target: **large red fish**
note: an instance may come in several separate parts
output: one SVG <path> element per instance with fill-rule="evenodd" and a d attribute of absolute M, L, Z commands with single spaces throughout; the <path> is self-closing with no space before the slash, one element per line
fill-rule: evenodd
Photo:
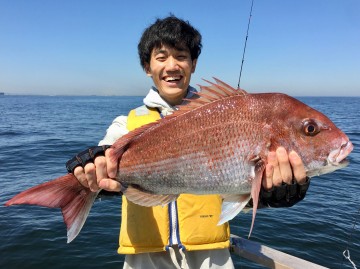
<path fill-rule="evenodd" d="M 122 192 L 130 201 L 145 206 L 164 205 L 176 199 L 180 193 L 205 194 L 221 194 L 224 199 L 219 225 L 235 217 L 245 206 L 253 198 L 253 223 L 255 218 L 261 181 L 266 164 L 268 152 L 282 146 L 289 151 L 294 150 L 301 156 L 309 177 L 334 171 L 347 165 L 346 157 L 354 148 L 347 136 L 332 123 L 326 116 L 295 99 L 284 94 L 275 93 L 249 94 L 242 90 L 237 90 L 216 79 L 217 84 L 206 87 L 201 87 L 202 91 L 185 105 L 180 106 L 178 111 L 163 119 L 137 129 L 118 139 L 114 145 L 114 158 L 119 161 L 119 170 L 116 178 L 122 184 Z M 52 181 L 36 186 L 17 195 L 7 202 L 6 205 L 23 204 L 33 204 L 49 207 L 60 207 L 68 230 L 68 242 L 74 239 L 80 231 L 98 193 L 94 193 L 83 187 L 71 173 Z"/>

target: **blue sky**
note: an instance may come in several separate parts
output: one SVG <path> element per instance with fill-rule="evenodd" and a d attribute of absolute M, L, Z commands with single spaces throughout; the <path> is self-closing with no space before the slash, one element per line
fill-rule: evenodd
<path fill-rule="evenodd" d="M 36 94 L 55 95 L 62 94 L 93 95 L 145 95 L 152 84 L 141 68 L 137 54 L 137 44 L 144 29 L 158 17 L 167 16 L 170 12 L 192 23 L 203 35 L 203 48 L 196 71 L 192 79 L 192 84 L 206 84 L 201 78 L 210 79 L 215 76 L 236 87 L 238 80 L 251 0 L 215 1 L 169 1 L 61 0 L 0 0 L 0 91 L 12 94 Z M 241 87 L 250 92 L 282 92 L 296 96 L 360 96 L 360 0 L 255 0 L 241 83 Z"/>

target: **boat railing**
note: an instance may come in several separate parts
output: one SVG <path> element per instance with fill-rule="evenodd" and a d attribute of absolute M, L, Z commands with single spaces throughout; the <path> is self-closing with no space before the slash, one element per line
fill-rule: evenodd
<path fill-rule="evenodd" d="M 276 269 L 323 269 L 327 268 L 285 253 L 271 248 L 253 241 L 242 238 L 232 234 L 230 240 L 231 244 L 230 251 L 235 254 L 246 259 L 269 268 Z"/>

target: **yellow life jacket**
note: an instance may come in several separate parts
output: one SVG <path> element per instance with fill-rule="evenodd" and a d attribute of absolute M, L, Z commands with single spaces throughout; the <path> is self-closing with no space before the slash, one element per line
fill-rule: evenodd
<path fill-rule="evenodd" d="M 218 226 L 217 225 L 221 211 L 222 200 L 220 196 L 216 195 L 203 195 L 181 194 L 176 201 L 165 206 L 145 207 L 137 205 L 127 200 L 124 195 L 122 199 L 122 219 L 120 232 L 118 254 L 133 254 L 149 252 L 158 252 L 163 251 L 174 244 L 188 251 L 197 250 L 217 249 L 228 248 L 230 244 L 229 241 L 230 231 L 228 223 Z M 160 114 L 157 109 L 144 106 L 130 111 L 127 121 L 127 127 L 130 131 L 148 123 L 153 122 L 161 118 Z"/>

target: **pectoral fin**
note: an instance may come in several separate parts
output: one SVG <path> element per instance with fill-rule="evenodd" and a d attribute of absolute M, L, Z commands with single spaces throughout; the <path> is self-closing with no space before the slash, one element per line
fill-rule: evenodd
<path fill-rule="evenodd" d="M 248 237 L 250 237 L 253 228 L 259 200 L 259 195 L 261 187 L 262 180 L 263 174 L 265 170 L 266 165 L 264 161 L 260 159 L 256 164 L 255 167 L 255 174 L 254 178 L 252 182 L 251 195 L 251 197 L 253 201 L 253 213 L 251 226 Z"/>
<path fill-rule="evenodd" d="M 222 206 L 222 210 L 218 224 L 218 226 L 232 219 L 243 210 L 252 197 L 253 203 L 253 210 L 252 221 L 250 231 L 248 237 L 250 237 L 252 231 L 257 210 L 262 179 L 263 173 L 265 169 L 265 162 L 260 159 L 254 159 L 256 162 L 254 171 L 255 176 L 252 180 L 251 194 L 234 194 L 222 195 L 224 199 Z"/>
<path fill-rule="evenodd" d="M 224 200 L 223 201 L 222 206 L 222 210 L 218 224 L 219 225 L 221 225 L 228 221 L 232 219 L 241 212 L 248 203 L 251 197 L 249 194 L 241 195 L 236 194 L 232 195 L 223 195 Z"/>
<path fill-rule="evenodd" d="M 122 191 L 128 200 L 134 203 L 139 205 L 148 207 L 161 205 L 165 205 L 171 202 L 176 200 L 179 195 L 169 194 L 171 195 L 165 195 L 150 193 L 138 187 L 135 187 L 130 185 L 126 187 L 123 187 Z"/>

